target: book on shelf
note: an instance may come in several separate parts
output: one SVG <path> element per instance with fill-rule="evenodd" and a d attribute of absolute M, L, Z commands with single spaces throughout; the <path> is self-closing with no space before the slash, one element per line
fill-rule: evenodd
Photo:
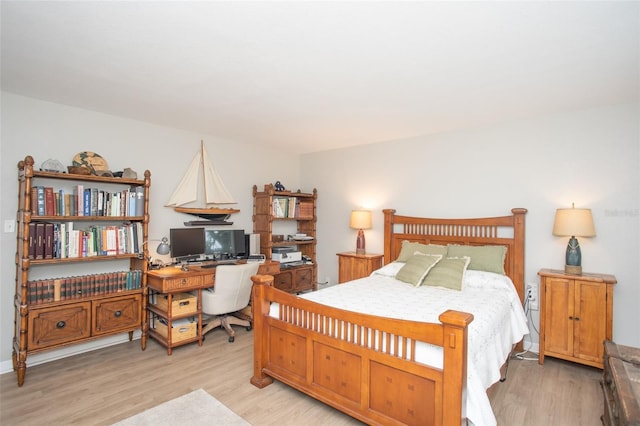
<path fill-rule="evenodd" d="M 45 191 L 44 186 L 39 185 L 32 188 L 32 194 L 32 211 L 35 215 L 42 216 L 46 215 L 45 204 Z M 33 197 L 33 194 L 35 194 L 35 197 Z"/>
<path fill-rule="evenodd" d="M 140 216 L 138 217 L 144 216 L 144 208 L 145 200 L 144 187 L 140 186 L 136 186 L 134 190 L 136 195 L 135 208 L 135 216 Z"/>
<path fill-rule="evenodd" d="M 44 225 L 44 254 L 43 259 L 52 259 L 54 250 L 53 251 L 54 245 L 54 223 L 45 222 Z"/>
<path fill-rule="evenodd" d="M 35 259 L 44 259 L 44 249 L 45 245 L 44 241 L 45 225 L 43 222 L 37 222 L 36 225 L 36 231 L 35 254 Z"/>
<path fill-rule="evenodd" d="M 91 216 L 91 188 L 85 188 L 83 194 L 83 216 Z"/>
<path fill-rule="evenodd" d="M 54 216 L 56 215 L 55 206 L 55 201 L 53 189 L 52 187 L 46 186 L 48 187 L 44 187 L 45 205 L 45 210 L 44 215 L 50 216 Z"/>
<path fill-rule="evenodd" d="M 97 215 L 100 216 L 104 216 L 104 207 L 105 193 L 102 189 L 97 192 Z"/>
<path fill-rule="evenodd" d="M 287 216 L 292 218 L 297 216 L 296 215 L 295 213 L 296 209 L 296 204 L 297 198 L 295 197 L 290 197 L 287 202 L 288 206 L 288 209 Z"/>
<path fill-rule="evenodd" d="M 65 190 L 63 189 L 59 189 L 56 193 L 56 200 L 57 212 L 59 216 L 67 216 L 68 214 L 67 205 L 65 204 L 66 198 Z"/>
<path fill-rule="evenodd" d="M 36 222 L 30 222 L 28 227 L 29 231 L 28 250 L 28 255 L 29 259 L 35 259 L 36 251 L 36 243 L 37 237 L 36 232 Z"/>
<path fill-rule="evenodd" d="M 74 187 L 73 192 L 75 203 L 75 210 L 76 216 L 84 216 L 84 184 L 76 184 Z"/>

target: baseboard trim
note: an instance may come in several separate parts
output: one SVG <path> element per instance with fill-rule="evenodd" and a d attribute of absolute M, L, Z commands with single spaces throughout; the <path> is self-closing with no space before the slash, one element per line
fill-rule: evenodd
<path fill-rule="evenodd" d="M 45 352 L 28 356 L 27 361 L 27 366 L 29 367 L 84 353 L 100 349 L 129 341 L 128 333 L 118 334 L 119 335 L 110 336 L 94 341 L 85 343 L 81 343 L 60 349 Z M 13 371 L 13 360 L 5 360 L 0 362 L 0 374 L 5 374 Z M 141 331 L 134 332 L 133 340 L 139 340 Z"/>

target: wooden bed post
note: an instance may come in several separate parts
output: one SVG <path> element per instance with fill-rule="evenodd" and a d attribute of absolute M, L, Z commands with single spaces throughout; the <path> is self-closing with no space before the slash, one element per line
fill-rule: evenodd
<path fill-rule="evenodd" d="M 266 289 L 273 285 L 274 276 L 268 275 L 256 275 L 251 277 L 253 284 L 253 303 L 252 308 L 253 312 L 254 342 L 254 371 L 253 376 L 250 381 L 253 385 L 259 388 L 263 388 L 272 383 L 273 379 L 263 373 L 263 368 L 268 360 L 268 344 L 269 334 L 266 329 L 264 324 L 265 318 L 269 314 L 270 304 L 265 295 Z"/>
<path fill-rule="evenodd" d="M 443 396 L 442 425 L 460 425 L 460 420 L 466 418 L 464 399 L 466 395 L 467 363 L 467 328 L 474 318 L 472 314 L 451 310 L 447 310 L 439 316 L 439 320 L 443 325 Z"/>
<path fill-rule="evenodd" d="M 525 249 L 524 245 L 525 237 L 525 217 L 524 217 L 528 210 L 524 208 L 514 208 L 510 211 L 513 213 L 514 224 L 513 222 L 514 234 L 514 238 L 517 243 L 514 246 L 513 268 L 512 271 L 513 275 L 512 279 L 517 289 L 521 299 L 521 303 L 524 303 L 525 283 L 524 273 L 525 267 Z"/>
<path fill-rule="evenodd" d="M 390 263 L 395 260 L 391 258 L 392 254 L 392 250 L 390 248 L 392 243 L 393 229 L 393 217 L 396 211 L 395 209 L 383 209 L 384 217 L 384 264 L 386 265 Z"/>

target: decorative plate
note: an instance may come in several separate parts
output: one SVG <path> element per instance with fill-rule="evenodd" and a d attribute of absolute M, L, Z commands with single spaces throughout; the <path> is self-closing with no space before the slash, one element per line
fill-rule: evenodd
<path fill-rule="evenodd" d="M 85 151 L 77 154 L 73 157 L 73 166 L 83 166 L 87 167 L 93 171 L 102 171 L 109 170 L 108 164 L 105 159 L 98 154 L 89 151 Z"/>
<path fill-rule="evenodd" d="M 55 159 L 49 159 L 42 163 L 40 170 L 50 172 L 64 173 L 65 169 L 61 162 Z"/>

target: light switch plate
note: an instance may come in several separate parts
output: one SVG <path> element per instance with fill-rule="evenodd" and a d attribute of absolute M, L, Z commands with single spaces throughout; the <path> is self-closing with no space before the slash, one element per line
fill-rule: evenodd
<path fill-rule="evenodd" d="M 9 219 L 4 221 L 4 232 L 7 233 L 11 233 L 15 232 L 15 220 L 11 219 Z"/>

